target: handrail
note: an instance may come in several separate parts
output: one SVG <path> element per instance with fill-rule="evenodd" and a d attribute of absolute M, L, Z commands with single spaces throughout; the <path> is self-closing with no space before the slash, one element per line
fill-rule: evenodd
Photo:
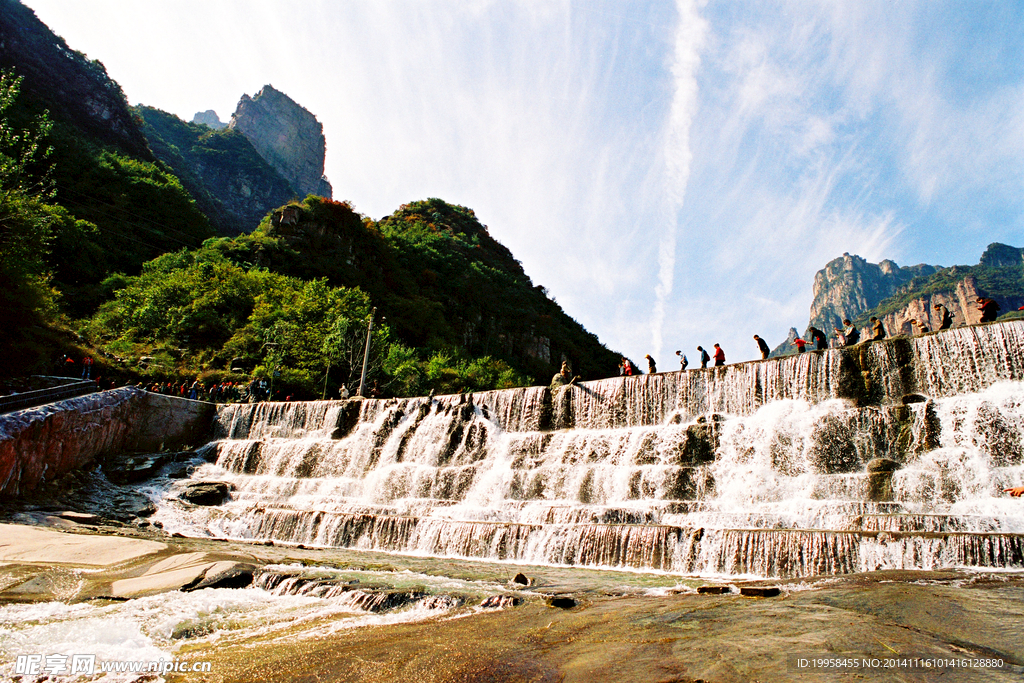
<path fill-rule="evenodd" d="M 92 380 L 70 380 L 68 383 L 60 386 L 41 389 L 5 396 L 0 396 L 0 414 L 11 412 L 25 408 L 43 405 L 57 401 L 99 391 L 97 384 Z"/>

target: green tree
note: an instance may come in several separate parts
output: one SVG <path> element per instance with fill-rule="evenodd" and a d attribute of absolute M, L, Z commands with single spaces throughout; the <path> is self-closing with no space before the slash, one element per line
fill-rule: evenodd
<path fill-rule="evenodd" d="M 52 150 L 42 143 L 51 126 L 45 113 L 36 119 L 32 128 L 21 131 L 11 124 L 8 113 L 20 93 L 21 78 L 13 76 L 11 72 L 0 71 L 0 275 L 7 290 L 16 289 L 45 274 L 47 252 L 52 233 L 52 225 L 58 218 L 56 211 L 46 206 L 45 201 L 53 195 L 53 187 L 45 161 Z M 44 164 L 40 173 L 33 173 L 31 168 Z"/>
<path fill-rule="evenodd" d="M 45 113 L 35 118 L 28 128 L 20 128 L 11 123 L 10 110 L 19 96 L 21 80 L 10 72 L 0 71 L 0 326 L 3 330 L 0 352 L 5 358 L 5 367 L 18 369 L 44 362 L 26 334 L 55 313 L 55 294 L 50 286 L 47 258 L 53 233 L 57 226 L 76 223 L 66 212 L 47 203 L 54 193 L 47 158 L 52 150 L 44 142 L 51 124 Z"/>

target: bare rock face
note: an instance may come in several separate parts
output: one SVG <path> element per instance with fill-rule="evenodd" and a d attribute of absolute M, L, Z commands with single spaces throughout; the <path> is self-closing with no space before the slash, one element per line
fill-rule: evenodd
<path fill-rule="evenodd" d="M 854 319 L 861 313 L 875 307 L 884 299 L 894 294 L 915 276 L 932 274 L 938 269 L 934 266 L 922 265 L 901 268 L 892 260 L 884 260 L 877 264 L 870 263 L 861 257 L 847 253 L 831 262 L 815 275 L 813 291 L 814 297 L 810 312 L 810 324 L 822 330 L 828 331 L 841 326 L 844 318 Z"/>
<path fill-rule="evenodd" d="M 332 198 L 332 188 L 323 174 L 326 145 L 322 126 L 313 114 L 270 85 L 266 85 L 253 98 L 243 94 L 228 126 L 244 134 L 262 158 L 279 172 L 293 187 L 304 195 L 311 194 Z"/>
<path fill-rule="evenodd" d="M 1024 249 L 999 243 L 991 243 L 976 266 L 954 266 L 947 268 L 925 265 L 901 267 L 888 260 L 873 265 L 860 257 L 847 254 L 830 262 L 814 278 L 814 300 L 810 312 L 811 324 L 826 331 L 839 326 L 844 317 L 863 325 L 868 317 L 874 315 L 880 319 L 888 335 L 917 335 L 925 329 L 937 331 L 942 323 L 941 309 L 936 312 L 935 305 L 942 305 L 951 313 L 953 327 L 980 323 L 981 315 L 977 303 L 978 297 L 992 297 L 1000 307 L 1000 313 L 1016 311 L 1024 302 L 1024 285 L 1020 275 L 1024 270 Z"/>
<path fill-rule="evenodd" d="M 948 309 L 953 318 L 953 327 L 980 323 L 981 316 L 976 300 L 981 295 L 974 277 L 968 275 L 956 283 L 955 287 L 949 290 L 934 292 L 909 301 L 906 306 L 880 317 L 888 334 L 892 335 L 899 334 L 913 335 L 917 333 L 911 321 L 915 320 L 926 326 L 932 331 L 938 330 L 941 324 L 941 315 L 933 308 L 937 304 L 942 304 Z"/>
<path fill-rule="evenodd" d="M 219 130 L 227 127 L 227 123 L 221 121 L 215 110 L 208 110 L 201 112 L 197 112 L 192 119 L 192 123 L 196 123 L 206 125 L 214 129 Z"/>

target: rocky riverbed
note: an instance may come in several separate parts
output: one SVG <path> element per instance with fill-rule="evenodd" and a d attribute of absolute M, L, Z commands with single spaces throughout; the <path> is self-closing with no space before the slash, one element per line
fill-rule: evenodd
<path fill-rule="evenodd" d="M 12 666 L 18 655 L 91 648 L 103 658 L 209 662 L 205 673 L 117 674 L 103 680 L 234 681 L 796 681 L 808 680 L 1009 681 L 1024 675 L 1024 575 L 1013 572 L 885 572 L 781 582 L 694 579 L 663 574 L 530 566 L 182 538 L 75 511 L 8 509 L 0 531 L 0 674 L 22 681 L 61 680 L 17 675 Z M 811 670 L 809 662 L 847 662 L 839 669 Z"/>

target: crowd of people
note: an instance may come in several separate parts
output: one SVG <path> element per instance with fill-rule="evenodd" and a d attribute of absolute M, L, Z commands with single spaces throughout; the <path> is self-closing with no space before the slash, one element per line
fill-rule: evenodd
<path fill-rule="evenodd" d="M 197 379 L 191 382 L 159 382 L 151 383 L 139 382 L 136 386 L 150 392 L 190 399 L 224 403 L 239 402 L 246 402 L 256 400 L 267 400 L 269 393 L 266 380 L 255 379 L 246 384 L 241 382 L 214 382 L 207 385 Z"/>
<path fill-rule="evenodd" d="M 815 350 L 825 350 L 832 346 L 839 348 L 854 346 L 863 340 L 876 341 L 887 338 L 887 332 L 882 321 L 873 315 L 864 331 L 865 336 L 850 319 L 844 319 L 842 328 L 834 327 L 834 336 L 831 342 L 823 331 L 813 326 L 809 326 L 806 332 L 807 340 L 797 336 L 791 342 L 796 348 L 798 353 L 804 353 L 809 345 Z M 991 298 L 977 297 L 976 301 L 980 315 L 979 323 L 993 322 L 998 318 L 999 304 Z M 706 369 L 713 358 L 715 367 L 725 365 L 725 352 L 717 342 L 712 356 L 701 346 L 696 347 L 701 368 Z M 936 330 L 943 330 L 951 328 L 955 319 L 946 306 L 941 303 L 934 303 L 935 318 L 940 322 Z M 618 367 L 620 376 L 629 376 L 641 374 L 640 370 L 627 357 L 622 357 Z M 763 338 L 756 334 L 753 337 L 763 360 L 769 357 L 771 350 Z M 915 319 L 909 321 L 915 335 L 925 334 L 931 331 L 927 325 Z M 685 371 L 690 363 L 685 354 L 678 350 L 674 353 L 679 357 L 680 371 Z M 647 353 L 648 374 L 653 374 L 657 372 L 655 359 Z M 1024 311 L 1024 305 L 1017 310 Z"/>

